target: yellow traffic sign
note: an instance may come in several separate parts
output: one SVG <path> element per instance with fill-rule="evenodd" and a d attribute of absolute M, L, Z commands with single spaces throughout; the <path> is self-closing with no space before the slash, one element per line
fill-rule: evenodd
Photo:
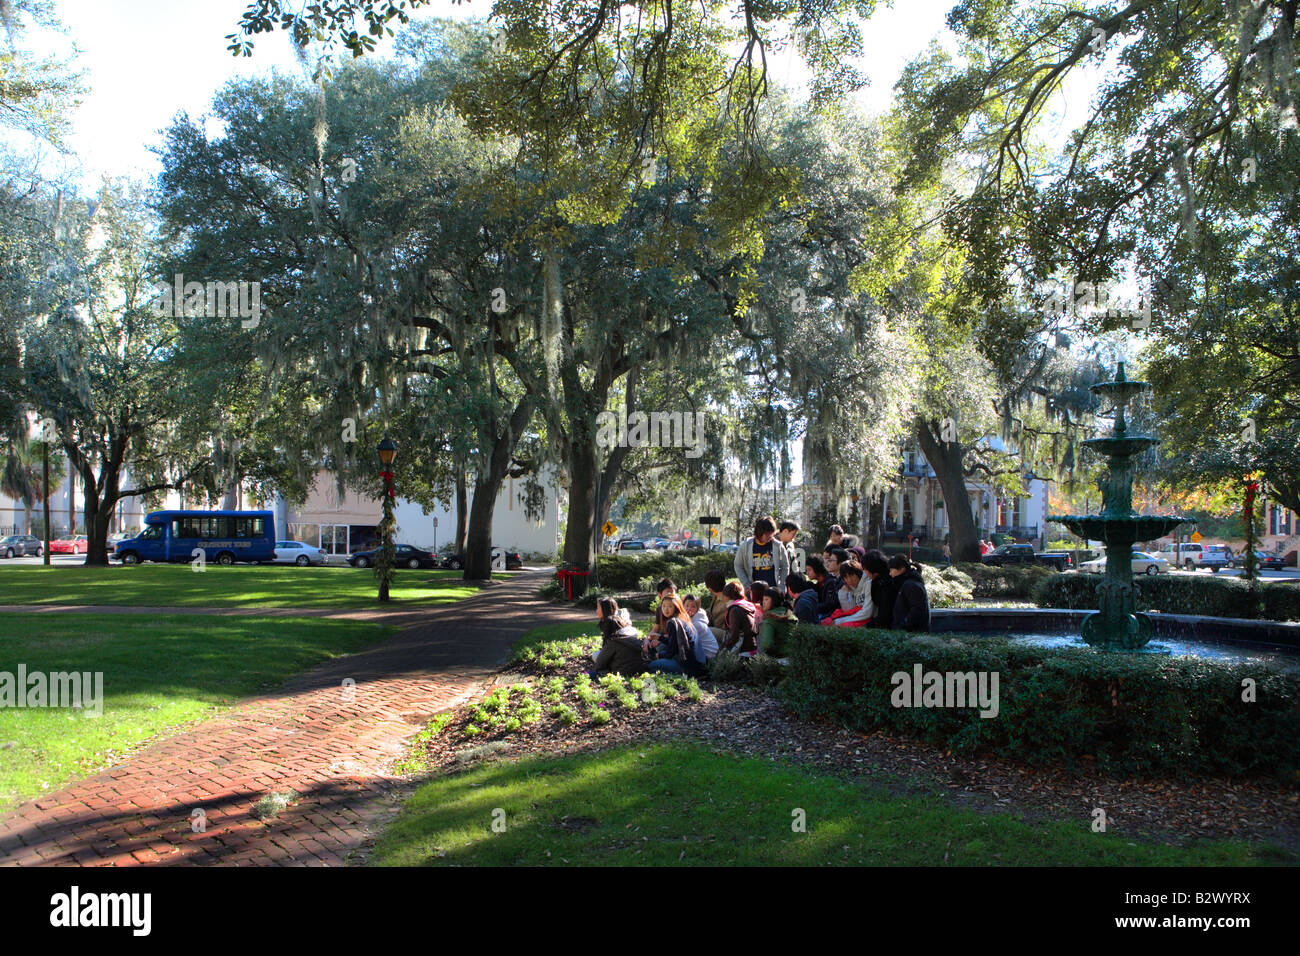
<path fill-rule="evenodd" d="M 612 536 L 618 531 L 618 527 L 608 520 L 601 526 L 602 534 L 606 537 Z"/>
<path fill-rule="evenodd" d="M 1199 531 L 1194 531 L 1190 537 L 1191 541 L 1199 543 L 1202 539 L 1202 536 Z"/>

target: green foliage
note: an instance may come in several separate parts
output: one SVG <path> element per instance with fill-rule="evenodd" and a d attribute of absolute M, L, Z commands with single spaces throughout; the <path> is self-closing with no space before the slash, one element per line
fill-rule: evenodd
<path fill-rule="evenodd" d="M 640 588 L 643 582 L 650 582 L 650 589 L 663 577 L 672 578 L 675 582 L 702 581 L 708 570 L 719 569 L 730 579 L 734 577 L 734 555 L 716 551 L 693 554 L 671 552 L 641 557 L 601 555 L 597 563 L 597 577 L 602 587 L 620 591 L 632 591 Z"/>
<path fill-rule="evenodd" d="M 921 565 L 921 571 L 931 608 L 944 608 L 962 606 L 971 602 L 973 585 L 970 576 L 950 567 L 940 570 L 931 565 Z"/>
<path fill-rule="evenodd" d="M 969 580 L 973 598 L 1029 598 L 1035 585 L 1042 580 L 1055 576 L 1057 572 L 1046 566 L 1029 564 L 1000 567 L 970 562 L 965 562 L 952 565 L 954 576 L 958 574 Z M 946 576 L 950 573 L 946 568 L 942 575 Z"/>
<path fill-rule="evenodd" d="M 1291 777 L 1300 766 L 1300 679 L 1248 664 L 1226 665 L 1191 659 L 1105 653 L 1086 649 L 1044 649 L 993 638 L 963 638 L 803 626 L 795 630 L 795 648 L 781 694 L 794 714 L 809 719 L 832 719 L 855 731 L 902 733 L 944 750 L 991 753 L 1030 764 L 1074 767 L 1087 758 L 1105 771 L 1123 774 L 1243 774 Z M 897 707 L 892 704 L 894 674 L 910 676 L 918 663 L 925 672 L 999 674 L 997 716 L 982 718 L 977 707 Z M 1257 701 L 1242 701 L 1243 679 L 1256 681 Z"/>
<path fill-rule="evenodd" d="M 1138 575 L 1134 579 L 1137 610 L 1234 618 L 1285 621 L 1300 621 L 1300 587 L 1287 583 L 1256 582 L 1254 587 L 1243 578 L 1209 575 Z M 1038 606 L 1074 609 L 1096 609 L 1098 605 L 1096 589 L 1102 582 L 1101 576 L 1077 572 L 1067 572 L 1046 577 L 1033 586 L 1032 598 Z"/>

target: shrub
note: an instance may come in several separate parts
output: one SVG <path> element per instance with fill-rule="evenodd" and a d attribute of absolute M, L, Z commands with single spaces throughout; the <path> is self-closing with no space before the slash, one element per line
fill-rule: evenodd
<path fill-rule="evenodd" d="M 1300 621 L 1300 588 L 1288 584 L 1258 583 L 1253 588 L 1245 579 L 1203 575 L 1140 575 L 1135 577 L 1135 601 L 1139 610 L 1236 618 L 1287 621 Z M 1097 609 L 1097 589 L 1102 576 L 1076 572 L 1068 572 L 1043 579 L 1034 586 L 1032 597 L 1038 606 L 1076 609 Z"/>
<path fill-rule="evenodd" d="M 1290 777 L 1300 768 L 1300 678 L 1253 665 L 1014 644 L 1003 638 L 962 638 L 801 625 L 794 630 L 792 658 L 779 692 L 796 716 L 828 719 L 860 732 L 884 730 L 913 736 L 943 750 L 993 753 L 1035 765 L 1074 765 L 1086 758 L 1113 773 L 1268 774 Z M 893 707 L 893 674 L 911 674 L 918 663 L 926 671 L 999 673 L 998 716 L 983 718 L 976 707 Z M 1256 681 L 1256 701 L 1242 701 L 1242 680 Z"/>
<path fill-rule="evenodd" d="M 716 568 L 723 571 L 729 577 L 733 576 L 734 556 L 723 552 L 673 551 L 657 555 L 632 556 L 628 555 L 601 555 L 597 563 L 597 579 L 600 586 L 618 591 L 633 591 L 638 589 L 642 580 L 652 579 L 651 588 L 661 578 L 668 577 L 677 582 L 702 581 L 707 571 Z"/>
<path fill-rule="evenodd" d="M 1030 598 L 1034 586 L 1040 581 L 1057 574 L 1053 569 L 1043 565 L 1029 564 L 1000 567 L 971 562 L 962 562 L 944 571 L 962 575 L 971 582 L 972 594 L 974 598 Z"/>
<path fill-rule="evenodd" d="M 730 651 L 720 651 L 710 663 L 709 676 L 712 680 L 722 683 L 747 683 L 762 687 L 775 685 L 785 677 L 786 667 L 776 659 L 763 654 L 756 654 L 745 659 Z"/>
<path fill-rule="evenodd" d="M 963 581 L 961 576 L 941 571 L 931 565 L 921 565 L 921 571 L 931 608 L 955 607 L 971 601 L 972 595 L 969 576 Z"/>

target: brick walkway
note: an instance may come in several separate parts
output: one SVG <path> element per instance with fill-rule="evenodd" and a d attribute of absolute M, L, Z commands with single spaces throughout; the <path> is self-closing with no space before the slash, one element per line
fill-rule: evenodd
<path fill-rule="evenodd" d="M 325 663 L 293 679 L 275 694 L 250 700 L 180 734 L 159 741 L 122 764 L 24 804 L 0 818 L 0 865 L 56 864 L 105 865 L 164 864 L 339 865 L 349 861 L 398 806 L 400 782 L 390 774 L 391 763 L 403 754 L 406 741 L 434 714 L 467 699 L 488 680 L 517 636 L 540 623 L 591 619 L 591 611 L 556 608 L 533 597 L 545 574 L 528 574 L 444 608 L 371 614 L 367 618 L 405 626 L 398 635 L 373 649 Z M 252 805 L 272 791 L 296 791 L 301 798 L 267 825 L 251 816 Z"/>

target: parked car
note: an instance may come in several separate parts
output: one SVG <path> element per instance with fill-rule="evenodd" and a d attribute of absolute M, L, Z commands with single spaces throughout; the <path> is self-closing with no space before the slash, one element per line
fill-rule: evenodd
<path fill-rule="evenodd" d="M 329 554 L 321 548 L 295 541 L 276 541 L 272 563 L 293 564 L 297 566 L 322 565 L 326 563 Z"/>
<path fill-rule="evenodd" d="M 442 561 L 442 567 L 454 570 L 462 570 L 466 564 L 466 555 L 462 553 L 450 555 Z M 507 551 L 504 555 L 505 570 L 518 570 L 523 568 L 522 556 L 519 552 Z M 494 563 L 498 563 L 503 553 L 502 549 L 494 546 L 491 550 L 491 558 Z"/>
<path fill-rule="evenodd" d="M 653 553 L 655 549 L 652 548 L 644 541 L 632 539 L 625 539 L 618 542 L 616 549 L 616 554 L 634 554 Z"/>
<path fill-rule="evenodd" d="M 1170 570 L 1169 562 L 1165 558 L 1146 552 L 1133 550 L 1131 561 L 1132 573 L 1154 575 L 1162 573 L 1168 574 Z M 1079 570 L 1090 573 L 1103 573 L 1106 568 L 1106 555 L 1101 558 L 1081 563 Z"/>
<path fill-rule="evenodd" d="M 1052 567 L 1056 570 L 1063 571 L 1072 565 L 1072 558 L 1067 552 L 1035 552 L 1031 544 L 1003 544 L 981 558 L 982 563 L 994 566 L 1008 566 L 1020 564 L 1040 564 Z"/>
<path fill-rule="evenodd" d="M 85 554 L 88 550 L 88 538 L 84 535 L 74 535 L 52 540 L 50 544 L 50 554 Z"/>
<path fill-rule="evenodd" d="M 1265 570 L 1283 570 L 1288 566 L 1283 555 L 1271 554 L 1257 550 L 1255 554 L 1257 559 L 1257 568 Z M 1229 560 L 1229 567 L 1245 568 L 1245 551 L 1240 554 L 1231 556 Z"/>
<path fill-rule="evenodd" d="M 0 539 L 0 555 L 7 558 L 30 555 L 40 556 L 44 553 L 41 540 L 30 534 L 16 534 Z"/>
<path fill-rule="evenodd" d="M 1222 568 L 1228 567 L 1232 556 L 1224 545 L 1205 545 L 1198 543 L 1185 543 L 1181 545 L 1165 545 L 1160 550 L 1160 554 L 1168 560 L 1172 566 L 1180 567 L 1188 571 L 1204 567 L 1215 573 Z"/>
<path fill-rule="evenodd" d="M 719 543 L 714 548 L 715 551 L 719 551 L 733 553 L 737 551 L 739 546 L 734 542 Z"/>
<path fill-rule="evenodd" d="M 437 555 L 430 551 L 405 544 L 396 544 L 395 549 L 395 566 L 413 569 L 426 568 L 437 568 L 439 564 Z M 376 563 L 379 548 L 352 553 L 347 559 L 349 564 L 357 568 L 364 568 L 372 566 Z"/>

